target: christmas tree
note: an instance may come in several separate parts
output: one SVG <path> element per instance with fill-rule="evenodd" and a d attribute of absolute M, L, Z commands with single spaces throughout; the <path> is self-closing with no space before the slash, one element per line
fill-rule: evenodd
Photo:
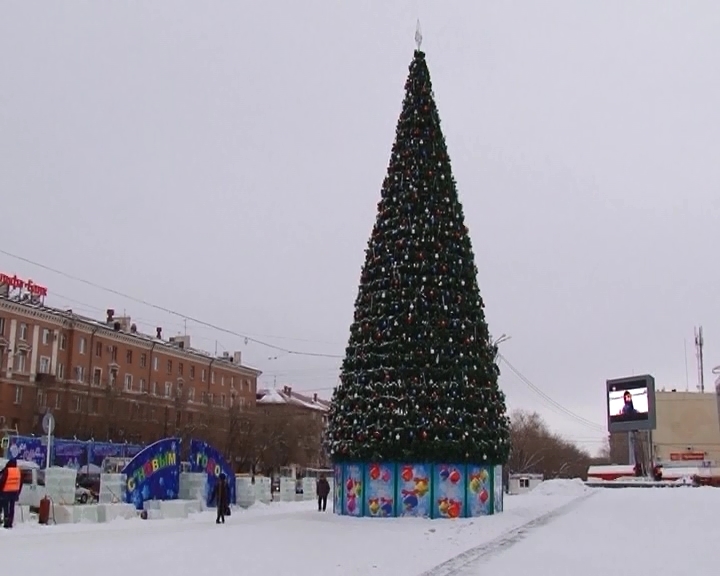
<path fill-rule="evenodd" d="M 505 464 L 509 453 L 509 427 L 504 396 L 498 386 L 499 370 L 495 362 L 496 347 L 491 343 L 477 280 L 477 270 L 442 131 L 424 53 L 418 49 L 410 66 L 405 95 L 375 223 L 367 250 L 340 381 L 333 395 L 328 428 L 328 446 L 335 462 L 413 462 Z"/>

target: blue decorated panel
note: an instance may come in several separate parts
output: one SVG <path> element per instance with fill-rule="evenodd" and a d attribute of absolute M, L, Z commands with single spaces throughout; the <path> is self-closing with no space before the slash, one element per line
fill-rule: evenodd
<path fill-rule="evenodd" d="M 398 464 L 397 469 L 397 480 L 396 499 L 398 504 L 397 509 L 397 516 L 404 517 L 430 517 L 432 509 L 431 490 L 432 466 L 427 464 Z"/>
<path fill-rule="evenodd" d="M 369 463 L 365 469 L 365 515 L 373 517 L 394 517 L 396 513 L 395 497 L 396 469 L 396 464 L 378 463 Z"/>
<path fill-rule="evenodd" d="M 363 510 L 364 474 L 365 465 L 361 464 L 345 464 L 343 472 L 343 489 L 342 504 L 343 514 L 351 516 L 363 516 Z"/>
<path fill-rule="evenodd" d="M 465 516 L 466 489 L 466 465 L 446 464 L 436 464 L 433 468 L 432 483 L 433 495 L 432 518 L 457 518 Z"/>
<path fill-rule="evenodd" d="M 492 483 L 494 471 L 494 466 L 467 465 L 467 491 L 466 495 L 467 509 L 467 517 L 474 517 L 492 514 L 493 510 L 492 502 L 493 498 L 493 490 Z"/>
<path fill-rule="evenodd" d="M 343 510 L 342 505 L 344 485 L 343 480 L 343 465 L 339 464 L 334 464 L 334 471 L 333 494 L 333 512 L 337 514 L 342 514 Z"/>
<path fill-rule="evenodd" d="M 503 469 L 502 465 L 496 465 L 494 468 L 494 509 L 493 513 L 501 513 L 503 510 L 504 489 L 503 480 Z"/>

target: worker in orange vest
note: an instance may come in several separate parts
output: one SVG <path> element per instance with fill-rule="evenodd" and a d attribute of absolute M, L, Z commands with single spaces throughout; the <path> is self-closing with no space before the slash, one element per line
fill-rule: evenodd
<path fill-rule="evenodd" d="M 12 528 L 14 517 L 15 504 L 18 499 L 21 488 L 21 472 L 17 465 L 16 459 L 12 459 L 7 464 L 0 477 L 0 506 L 4 522 L 4 528 Z"/>

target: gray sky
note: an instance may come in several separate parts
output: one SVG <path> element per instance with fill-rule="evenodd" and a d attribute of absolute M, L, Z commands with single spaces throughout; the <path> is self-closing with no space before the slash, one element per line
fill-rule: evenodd
<path fill-rule="evenodd" d="M 145 300 L 293 350 L 343 354 L 366 245 L 374 220 L 412 53 L 416 17 L 420 15 L 435 92 L 477 260 L 491 332 L 512 335 L 501 351 L 538 387 L 572 411 L 603 426 L 605 421 L 604 379 L 651 372 L 660 387 L 686 388 L 684 342 L 687 338 L 691 389 L 697 383 L 692 343 L 693 325 L 704 324 L 708 368 L 720 363 L 720 270 L 714 262 L 720 235 L 720 68 L 717 64 L 720 5 L 715 1 L 623 0 L 480 2 L 470 0 L 333 2 L 164 1 L 142 2 L 33 2 L 6 0 L 0 7 L 0 186 L 2 202 L 1 248 Z M 264 380 L 330 395 L 340 360 L 287 355 L 189 322 L 188 331 L 199 348 L 243 351 L 247 362 L 267 372 Z M 0 270 L 31 278 L 50 287 L 50 302 L 101 317 L 106 307 L 125 308 L 148 333 L 161 324 L 168 336 L 183 330 L 183 320 L 0 254 Z M 539 410 L 558 431 L 595 449 L 602 432 L 558 413 L 506 369 L 501 381 L 511 406 Z"/>

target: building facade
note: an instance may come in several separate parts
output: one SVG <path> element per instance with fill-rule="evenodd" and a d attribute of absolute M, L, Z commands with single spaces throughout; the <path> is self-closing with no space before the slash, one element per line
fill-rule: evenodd
<path fill-rule="evenodd" d="M 720 466 L 720 398 L 717 392 L 685 392 L 656 390 L 656 404 L 657 428 L 650 433 L 641 431 L 638 435 L 639 441 L 651 447 L 653 462 L 668 466 Z M 612 433 L 610 437 L 610 449 L 611 461 L 615 464 L 628 464 L 630 460 L 628 438 L 628 433 Z"/>
<path fill-rule="evenodd" d="M 285 466 L 294 465 L 311 468 L 326 468 L 330 465 L 324 446 L 324 437 L 327 425 L 327 419 L 330 406 L 329 402 L 319 398 L 317 394 L 310 396 L 296 392 L 289 386 L 284 386 L 280 389 L 268 389 L 258 390 L 256 402 L 258 412 L 265 420 L 285 423 L 289 441 L 298 448 L 281 464 Z"/>
<path fill-rule="evenodd" d="M 225 422 L 232 410 L 254 409 L 259 371 L 243 365 L 240 352 L 217 357 L 192 348 L 188 335 L 164 338 L 160 326 L 153 336 L 141 334 L 129 317 L 117 317 L 111 309 L 103 322 L 75 314 L 72 310 L 60 310 L 45 306 L 36 298 L 13 296 L 0 290 L 0 428 L 7 433 L 42 434 L 42 418 L 46 412 L 52 412 L 56 422 L 55 436 L 62 437 L 147 443 L 168 435 L 193 436 L 220 443 Z"/>

